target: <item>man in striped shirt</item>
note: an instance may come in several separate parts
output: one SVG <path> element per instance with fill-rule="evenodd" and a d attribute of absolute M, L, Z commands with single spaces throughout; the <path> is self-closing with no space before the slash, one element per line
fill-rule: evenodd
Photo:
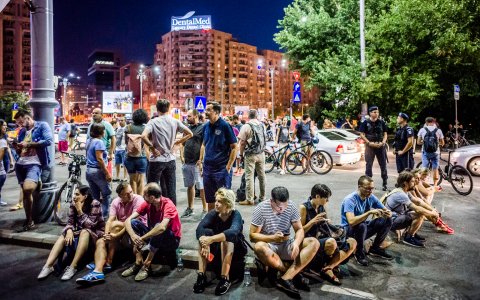
<path fill-rule="evenodd" d="M 266 267 L 258 266 L 258 270 L 259 284 L 268 275 L 269 281 L 275 281 L 276 286 L 290 295 L 297 298 L 301 296 L 297 288 L 309 291 L 308 282 L 299 274 L 302 270 L 314 257 L 319 247 L 319 242 L 314 238 L 304 238 L 304 232 L 301 224 L 299 211 L 296 205 L 291 201 L 289 201 L 289 191 L 284 187 L 279 186 L 272 189 L 270 201 L 263 201 L 256 207 L 253 213 L 250 229 L 250 240 L 255 243 L 254 249 L 255 253 L 259 259 Z M 295 232 L 294 238 L 290 238 L 290 232 L 292 226 Z M 277 279 L 277 271 L 280 271 L 283 275 Z M 286 261 L 295 261 L 289 266 L 285 264 Z"/>

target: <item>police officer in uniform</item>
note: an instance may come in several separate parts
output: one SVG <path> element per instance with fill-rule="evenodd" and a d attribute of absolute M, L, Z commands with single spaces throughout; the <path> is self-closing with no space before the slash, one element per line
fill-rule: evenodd
<path fill-rule="evenodd" d="M 380 119 L 378 106 L 371 106 L 368 110 L 370 118 L 365 120 L 360 126 L 359 130 L 361 138 L 364 140 L 366 145 L 365 152 L 366 169 L 365 174 L 370 177 L 372 177 L 372 170 L 373 162 L 376 157 L 381 169 L 381 175 L 383 182 L 382 187 L 385 192 L 387 189 L 387 179 L 388 179 L 386 162 L 387 156 L 385 147 L 387 140 L 387 126 L 384 120 Z"/>
<path fill-rule="evenodd" d="M 397 172 L 400 173 L 406 169 L 413 169 L 414 167 L 413 149 L 414 141 L 414 131 L 408 124 L 409 117 L 407 114 L 400 112 L 397 118 L 397 123 L 399 126 L 396 133 L 395 138 L 394 145 L 394 153 L 396 156 L 396 160 Z"/>

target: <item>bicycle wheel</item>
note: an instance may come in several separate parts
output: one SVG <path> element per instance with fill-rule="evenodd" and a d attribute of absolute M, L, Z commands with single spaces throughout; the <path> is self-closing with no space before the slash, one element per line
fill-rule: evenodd
<path fill-rule="evenodd" d="M 468 170 L 461 166 L 455 164 L 450 170 L 448 178 L 454 190 L 459 194 L 465 196 L 471 193 L 473 188 L 473 182 L 472 177 L 468 171 Z"/>
<path fill-rule="evenodd" d="M 273 170 L 275 165 L 276 159 L 274 154 L 267 151 L 264 151 L 265 155 L 265 165 L 264 170 L 265 168 L 265 173 L 269 173 Z"/>
<path fill-rule="evenodd" d="M 431 165 L 431 163 L 429 163 L 428 167 L 429 173 L 425 181 L 430 185 L 433 186 L 434 184 L 433 175 Z M 445 175 L 442 169 L 440 167 L 439 170 L 439 177 L 437 185 L 438 187 L 441 184 Z M 422 162 L 419 162 L 416 166 L 416 168 L 422 168 Z"/>
<path fill-rule="evenodd" d="M 67 224 L 70 206 L 73 202 L 73 198 L 75 189 L 79 186 L 79 182 L 75 181 L 70 182 L 66 181 L 62 186 L 56 195 L 54 207 L 54 217 L 58 224 L 63 226 Z"/>
<path fill-rule="evenodd" d="M 331 156 L 328 152 L 321 150 L 317 150 L 311 155 L 310 160 L 310 166 L 312 170 L 316 173 L 321 175 L 326 174 L 332 169 L 333 165 L 333 161 Z"/>
<path fill-rule="evenodd" d="M 286 161 L 286 168 L 289 173 L 293 175 L 300 175 L 306 172 L 306 164 L 308 163 L 306 155 L 302 152 L 294 151 L 287 156 Z"/>

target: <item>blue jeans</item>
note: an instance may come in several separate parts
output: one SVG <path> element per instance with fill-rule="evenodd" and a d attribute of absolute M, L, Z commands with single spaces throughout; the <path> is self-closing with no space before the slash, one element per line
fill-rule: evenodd
<path fill-rule="evenodd" d="M 0 175 L 0 202 L 1 200 L 1 192 L 4 184 L 6 180 L 6 176 L 7 177 L 5 173 L 4 175 Z"/>
<path fill-rule="evenodd" d="M 376 234 L 376 236 L 372 245 L 372 248 L 378 248 L 385 239 L 392 226 L 392 218 L 377 218 L 370 221 L 366 221 L 356 225 L 352 227 L 347 225 L 347 237 L 353 237 L 357 242 L 357 249 L 356 254 L 360 257 L 365 257 L 365 251 L 364 244 L 365 240 L 371 237 Z"/>
<path fill-rule="evenodd" d="M 159 184 L 162 190 L 162 196 L 169 198 L 176 206 L 176 164 L 175 160 L 167 162 L 150 162 L 149 164 L 147 178 L 147 182 L 154 182 Z"/>
<path fill-rule="evenodd" d="M 180 239 L 175 236 L 172 230 L 168 229 L 161 234 L 153 237 L 148 240 L 149 248 L 150 252 L 156 253 L 159 249 L 162 254 L 170 254 L 175 252 L 179 245 Z M 131 220 L 131 225 L 133 230 L 137 235 L 142 236 L 148 232 L 152 229 L 148 227 L 139 220 L 136 219 Z"/>
<path fill-rule="evenodd" d="M 107 218 L 109 214 L 109 206 L 111 201 L 111 197 L 112 191 L 109 183 L 106 179 L 106 176 L 102 169 L 96 168 L 87 167 L 86 175 L 86 179 L 89 184 L 93 198 L 100 201 L 100 193 L 102 196 L 102 214 L 104 218 Z"/>

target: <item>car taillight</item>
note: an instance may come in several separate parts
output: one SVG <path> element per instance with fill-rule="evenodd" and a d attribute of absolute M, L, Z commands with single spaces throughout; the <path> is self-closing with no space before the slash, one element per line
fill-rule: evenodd
<path fill-rule="evenodd" d="M 342 153 L 344 152 L 344 148 L 342 144 L 339 144 L 336 149 L 337 154 L 338 153 Z"/>
<path fill-rule="evenodd" d="M 363 139 L 359 138 L 355 141 L 357 141 L 357 143 L 362 144 L 366 143 L 365 142 Z"/>

